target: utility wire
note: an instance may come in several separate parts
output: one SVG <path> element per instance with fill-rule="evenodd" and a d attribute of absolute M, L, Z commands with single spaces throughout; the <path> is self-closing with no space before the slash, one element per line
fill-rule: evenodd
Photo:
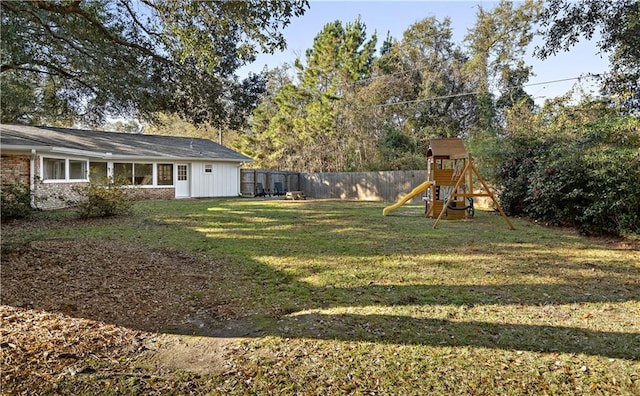
<path fill-rule="evenodd" d="M 476 91 L 446 95 L 424 98 L 399 102 L 387 103 L 377 105 L 377 107 L 384 107 L 396 105 L 410 104 L 436 100 L 453 98 L 466 96 L 477 95 L 483 91 Z M 545 85 L 562 82 L 574 80 L 579 80 L 586 77 L 598 77 L 599 75 L 590 73 L 585 76 L 572 77 L 568 78 L 553 80 L 546 81 L 542 82 L 520 85 L 516 85 L 507 87 L 507 89 L 532 86 Z"/>

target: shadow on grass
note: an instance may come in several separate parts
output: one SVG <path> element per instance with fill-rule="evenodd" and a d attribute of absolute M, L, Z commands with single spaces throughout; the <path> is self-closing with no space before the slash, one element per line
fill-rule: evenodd
<path fill-rule="evenodd" d="M 301 338 L 382 343 L 459 347 L 476 347 L 549 353 L 573 353 L 636 360 L 640 359 L 640 334 L 634 333 L 598 331 L 572 327 L 534 325 L 502 324 L 473 321 L 456 321 L 440 319 L 422 319 L 404 316 L 341 314 L 329 315 L 316 313 L 290 315 L 280 319 L 262 317 L 256 321 L 243 321 L 229 322 L 226 327 L 207 330 L 198 335 L 215 337 L 232 335 L 246 337 L 275 336 L 285 338 Z"/>
<path fill-rule="evenodd" d="M 320 296 L 325 296 L 314 308 L 330 308 L 336 306 L 357 306 L 378 305 L 391 306 L 414 305 L 462 305 L 466 306 L 485 305 L 523 305 L 534 306 L 551 304 L 555 305 L 585 303 L 596 303 L 638 301 L 638 285 L 621 283 L 614 279 L 599 279 L 598 283 L 568 284 L 514 284 L 492 285 L 375 285 L 351 288 L 315 289 L 314 293 Z"/>
<path fill-rule="evenodd" d="M 97 251 L 82 251 L 75 259 L 62 247 L 57 253 L 50 247 L 41 248 L 39 254 L 64 282 L 54 282 L 41 266 L 30 266 L 26 256 L 19 272 L 12 271 L 12 257 L 2 257 L 2 303 L 28 308 L 60 311 L 71 315 L 149 331 L 162 330 L 178 334 L 194 334 L 215 337 L 247 337 L 276 336 L 441 346 L 466 346 L 547 352 L 580 353 L 617 358 L 640 359 L 640 334 L 631 332 L 605 332 L 575 327 L 512 324 L 415 318 L 401 315 L 321 314 L 307 311 L 340 307 L 454 305 L 468 307 L 479 305 L 551 305 L 585 303 L 612 303 L 638 301 L 640 268 L 624 262 L 585 263 L 538 244 L 526 230 L 521 233 L 483 228 L 488 222 L 462 223 L 435 231 L 422 219 L 368 220 L 380 208 L 369 206 L 362 210 L 338 210 L 330 205 L 308 206 L 296 203 L 267 211 L 259 204 L 243 205 L 226 204 L 215 210 L 201 208 L 197 214 L 167 214 L 160 220 L 97 222 L 96 228 L 52 230 L 52 234 L 70 240 L 84 234 L 93 241 L 109 239 L 108 251 L 100 251 L 101 244 L 92 244 Z M 540 267 L 555 265 L 555 282 L 450 285 L 445 282 L 425 284 L 371 284 L 351 287 L 315 286 L 299 277 L 262 263 L 255 257 L 265 255 L 289 261 L 297 268 L 296 259 L 305 262 L 310 257 L 328 261 L 337 258 L 396 256 L 399 261 L 414 256 L 441 255 L 434 267 L 452 265 L 461 257 L 470 256 L 480 264 L 496 254 L 513 254 L 512 265 L 499 270 L 503 281 L 521 274 L 550 275 Z M 162 323 L 150 323 L 144 312 L 147 306 L 157 312 L 176 311 L 176 315 Z M 603 276 L 583 278 L 565 274 L 567 270 L 582 270 L 598 269 Z M 109 307 L 108 311 L 86 309 L 81 300 L 86 293 L 92 293 L 92 305 Z M 551 235 L 545 244 L 575 244 L 577 239 Z M 304 271 L 321 273 L 337 267 L 314 262 Z M 117 279 L 134 281 L 128 291 L 113 286 Z M 109 257 L 101 266 L 84 256 Z M 178 292 L 196 283 L 198 287 L 185 296 Z M 122 264 L 117 275 L 108 264 L 116 261 Z M 181 253 L 158 258 L 167 249 Z M 142 302 L 135 311 L 130 300 L 135 298 Z M 119 252 L 118 244 L 136 247 Z M 159 274 L 169 274 L 162 283 L 157 282 Z M 13 256 L 18 261 L 28 249 Z M 141 251 L 136 260 L 131 259 L 135 250 Z M 478 274 L 494 270 L 480 267 Z M 195 254 L 207 259 L 195 262 Z M 191 257 L 185 261 L 184 252 L 191 252 Z M 53 303 L 52 298 L 60 298 L 60 304 Z"/>
<path fill-rule="evenodd" d="M 289 280 L 288 286 L 312 296 L 300 307 L 269 310 L 247 317 L 230 320 L 208 328 L 204 317 L 196 321 L 199 326 L 173 328 L 171 332 L 187 335 L 219 337 L 252 337 L 275 336 L 283 338 L 299 338 L 440 346 L 465 346 L 553 353 L 575 353 L 636 360 L 640 360 L 640 333 L 599 331 L 576 327 L 545 325 L 528 325 L 441 319 L 417 318 L 401 315 L 330 314 L 313 312 L 314 310 L 348 307 L 430 306 L 451 305 L 466 309 L 484 305 L 519 305 L 536 306 L 569 304 L 638 301 L 637 286 L 610 282 L 612 289 L 596 295 L 583 292 L 588 285 L 577 287 L 573 285 L 519 284 L 492 286 L 445 286 L 423 285 L 404 286 L 392 285 L 349 288 L 315 288 Z M 294 297 L 282 292 L 280 299 L 284 305 Z M 550 298 L 560 293 L 564 293 L 564 298 Z"/>

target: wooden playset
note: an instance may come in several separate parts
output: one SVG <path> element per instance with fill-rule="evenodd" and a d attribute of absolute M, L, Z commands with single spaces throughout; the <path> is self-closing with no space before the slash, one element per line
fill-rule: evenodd
<path fill-rule="evenodd" d="M 436 228 L 441 219 L 457 219 L 470 218 L 474 216 L 474 197 L 490 197 L 510 228 L 514 228 L 493 194 L 474 166 L 470 155 L 465 148 L 462 139 L 456 138 L 431 139 L 427 153 L 427 180 L 404 197 L 395 204 L 383 209 L 383 215 L 387 215 L 389 211 L 397 208 L 413 197 L 425 191 L 423 198 L 425 202 L 425 216 L 437 219 L 433 227 Z M 485 190 L 481 192 L 474 190 L 474 174 Z"/>

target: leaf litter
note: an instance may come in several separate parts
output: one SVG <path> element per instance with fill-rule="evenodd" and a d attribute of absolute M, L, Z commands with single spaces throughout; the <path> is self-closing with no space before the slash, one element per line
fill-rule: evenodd
<path fill-rule="evenodd" d="M 134 246 L 108 241 L 45 240 L 32 242 L 20 249 L 2 255 L 0 319 L 0 357 L 2 377 L 2 394 L 33 394 L 34 390 L 47 389 L 71 377 L 86 375 L 94 377 L 133 376 L 149 376 L 149 366 L 157 374 L 179 368 L 199 372 L 205 367 L 212 372 L 211 363 L 222 366 L 225 346 L 233 340 L 229 338 L 209 338 L 206 344 L 196 338 L 184 340 L 178 335 L 190 335 L 214 331 L 224 322 L 237 316 L 242 311 L 230 302 L 217 298 L 215 286 L 220 270 L 215 265 L 175 251 L 141 249 Z M 140 356 L 148 357 L 147 370 L 140 366 Z"/>

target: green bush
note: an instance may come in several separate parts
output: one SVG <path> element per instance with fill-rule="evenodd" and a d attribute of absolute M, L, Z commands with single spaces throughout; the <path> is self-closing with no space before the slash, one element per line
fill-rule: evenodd
<path fill-rule="evenodd" d="M 127 214 L 131 212 L 133 202 L 128 195 L 126 189 L 120 184 L 114 183 L 111 179 L 101 182 L 93 182 L 89 185 L 85 186 L 77 186 L 73 188 L 78 197 L 70 203 L 75 209 L 80 217 L 84 218 L 95 217 L 106 217 Z"/>
<path fill-rule="evenodd" d="M 602 234 L 613 234 L 640 233 L 640 120 L 628 117 L 607 117 L 586 124 L 558 130 L 553 134 L 535 137 L 508 137 L 503 140 L 502 161 L 495 176 L 503 189 L 499 197 L 507 214 L 525 216 L 548 224 L 575 226 L 585 233 Z"/>
<path fill-rule="evenodd" d="M 29 186 L 20 181 L 13 182 L 15 183 L 3 185 L 1 191 L 1 215 L 3 220 L 8 219 L 25 218 L 31 215 L 34 210 L 31 206 L 31 194 Z"/>

